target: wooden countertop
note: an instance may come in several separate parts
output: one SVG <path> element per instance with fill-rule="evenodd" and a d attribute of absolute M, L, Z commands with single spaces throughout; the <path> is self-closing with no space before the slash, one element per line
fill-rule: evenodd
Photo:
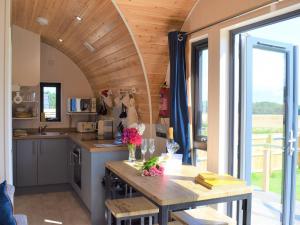
<path fill-rule="evenodd" d="M 49 132 L 48 131 L 49 135 L 44 135 L 36 133 L 32 134 L 27 134 L 27 136 L 13 136 L 13 140 L 23 140 L 30 139 L 28 140 L 33 139 L 59 139 L 68 138 L 69 136 L 69 134 L 68 133 L 58 132 Z"/>
<path fill-rule="evenodd" d="M 68 135 L 70 139 L 80 146 L 90 151 L 91 152 L 102 152 L 119 151 L 128 150 L 127 146 L 126 145 L 122 145 L 108 146 L 110 147 L 104 146 L 97 146 L 96 148 L 95 144 L 113 144 L 114 142 L 114 140 L 89 140 L 86 137 L 86 134 L 74 133 L 69 133 Z M 86 138 L 86 140 L 82 140 L 85 139 Z"/>
<path fill-rule="evenodd" d="M 71 132 L 67 133 L 61 132 L 48 132 L 48 135 L 34 134 L 28 134 L 27 136 L 19 137 L 13 137 L 14 140 L 21 140 L 42 139 L 54 139 L 69 138 L 78 145 L 87 150 L 91 152 L 103 152 L 118 151 L 127 150 L 127 145 L 101 146 L 101 144 L 108 144 L 113 145 L 114 141 L 115 140 L 92 140 L 95 135 L 94 133 L 82 133 Z M 96 148 L 95 144 L 99 144 Z"/>
<path fill-rule="evenodd" d="M 244 185 L 233 188 L 219 188 L 216 190 L 210 190 L 199 184 L 195 183 L 195 177 L 200 173 L 199 168 L 193 166 L 181 165 L 175 170 L 171 172 L 166 171 L 165 176 L 151 177 L 140 176 L 142 175 L 138 168 L 137 164 L 130 163 L 127 161 L 111 161 L 106 163 L 106 167 L 134 188 L 159 205 L 168 205 L 184 203 L 193 202 L 218 198 L 235 196 L 244 194 L 248 194 L 252 192 L 252 188 Z"/>

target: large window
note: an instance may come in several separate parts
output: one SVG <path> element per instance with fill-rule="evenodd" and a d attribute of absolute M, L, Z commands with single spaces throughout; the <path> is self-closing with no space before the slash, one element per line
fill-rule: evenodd
<path fill-rule="evenodd" d="M 206 150 L 207 137 L 208 121 L 208 62 L 208 41 L 204 40 L 193 45 L 193 55 L 192 60 L 194 87 L 194 97 L 193 101 L 194 109 L 194 119 L 193 123 L 194 131 L 194 140 L 203 144 L 200 147 L 201 149 Z"/>
<path fill-rule="evenodd" d="M 59 83 L 41 83 L 40 86 L 40 94 L 41 94 L 40 98 L 41 104 L 40 103 L 41 109 L 40 107 L 41 115 L 41 122 L 43 119 L 43 114 L 44 112 L 45 120 L 50 122 L 52 121 L 54 122 L 61 121 L 61 84 Z"/>
<path fill-rule="evenodd" d="M 193 113 L 194 111 L 193 120 L 194 146 L 194 150 L 195 165 L 199 167 L 204 170 L 208 169 L 207 168 L 207 152 L 208 124 L 208 40 L 206 39 L 192 45 L 192 63 L 193 93 Z"/>

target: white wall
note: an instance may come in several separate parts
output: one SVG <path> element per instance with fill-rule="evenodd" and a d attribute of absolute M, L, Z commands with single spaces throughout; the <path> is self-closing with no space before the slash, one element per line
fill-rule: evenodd
<path fill-rule="evenodd" d="M 40 79 L 40 52 L 41 48 L 40 35 L 24 29 L 13 24 L 12 29 L 12 63 L 13 61 L 12 68 L 12 83 L 16 85 L 25 86 L 34 86 L 39 85 Z"/>
<path fill-rule="evenodd" d="M 12 181 L 12 166 L 11 141 L 11 123 L 10 98 L 11 67 L 11 63 L 10 56 L 11 58 L 10 23 L 10 0 L 2 0 L 0 3 L 0 183 L 3 179 L 7 179 L 10 184 Z"/>
<path fill-rule="evenodd" d="M 220 23 L 195 33 L 190 36 L 188 41 L 187 54 L 188 75 L 190 75 L 191 45 L 194 42 L 208 37 L 209 43 L 209 66 L 208 109 L 208 170 L 216 172 L 227 172 L 228 152 L 228 113 L 229 107 L 228 88 L 229 66 L 229 31 L 236 28 L 259 21 L 295 10 L 300 8 L 299 1 L 293 0 L 285 0 L 260 9 L 256 11 L 222 23 Z M 227 18 L 240 12 L 244 12 L 254 7 L 270 1 L 262 0 L 255 1 L 251 0 L 239 1 L 240 0 L 223 1 L 214 0 L 210 1 L 198 1 L 192 12 L 182 28 L 182 30 L 189 32 L 218 21 Z"/>
<path fill-rule="evenodd" d="M 91 88 L 85 76 L 76 64 L 60 51 L 46 44 L 42 43 L 41 46 L 41 82 L 59 82 L 62 84 L 61 88 L 62 92 L 61 101 L 62 106 L 61 108 L 62 118 L 62 122 L 47 122 L 48 127 L 57 128 L 67 128 L 69 125 L 69 118 L 66 114 L 67 98 L 70 97 L 93 97 L 93 93 Z M 13 128 L 37 128 L 40 124 L 38 119 L 34 121 L 14 121 Z M 78 118 L 78 120 L 87 120 L 87 116 L 82 116 L 84 117 Z M 73 126 L 75 125 L 77 120 L 73 118 Z M 39 86 L 35 89 L 39 92 Z"/>

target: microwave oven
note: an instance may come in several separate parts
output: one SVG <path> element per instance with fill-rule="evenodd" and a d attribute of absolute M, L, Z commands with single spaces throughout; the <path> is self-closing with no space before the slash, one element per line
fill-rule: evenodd
<path fill-rule="evenodd" d="M 67 105 L 68 112 L 96 112 L 96 98 L 68 98 Z"/>

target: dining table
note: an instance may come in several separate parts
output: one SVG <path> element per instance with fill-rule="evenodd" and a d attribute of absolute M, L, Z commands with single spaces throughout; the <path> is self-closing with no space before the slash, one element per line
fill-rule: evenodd
<path fill-rule="evenodd" d="M 242 203 L 242 214 L 241 223 L 244 225 L 251 225 L 252 188 L 246 185 L 236 185 L 229 187 L 227 186 L 209 189 L 195 182 L 195 178 L 200 172 L 199 168 L 191 165 L 177 165 L 171 168 L 166 168 L 164 175 L 160 176 L 142 176 L 141 168 L 141 164 L 136 162 L 122 161 L 110 161 L 105 164 L 106 169 L 105 173 L 106 199 L 110 199 L 113 198 L 112 189 L 112 181 L 116 179 L 131 187 L 156 205 L 159 209 L 158 221 L 160 225 L 168 225 L 169 213 L 173 211 L 184 210 L 195 207 L 221 203 L 230 203 L 236 201 Z"/>

